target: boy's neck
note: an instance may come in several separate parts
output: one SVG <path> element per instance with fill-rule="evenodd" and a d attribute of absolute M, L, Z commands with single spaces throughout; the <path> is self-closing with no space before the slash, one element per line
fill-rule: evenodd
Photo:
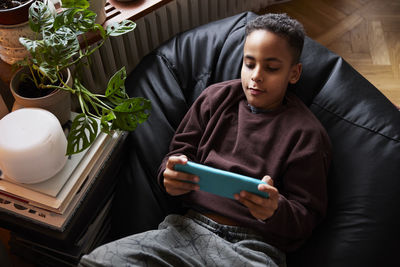
<path fill-rule="evenodd" d="M 248 105 L 250 109 L 251 112 L 255 114 L 265 113 L 269 113 L 279 109 L 284 105 L 286 104 L 286 99 L 285 97 L 281 104 L 277 107 L 272 109 L 264 109 L 255 107 L 249 104 Z"/>

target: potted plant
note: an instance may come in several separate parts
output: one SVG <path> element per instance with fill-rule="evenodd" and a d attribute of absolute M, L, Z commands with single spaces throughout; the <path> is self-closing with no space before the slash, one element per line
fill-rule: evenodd
<path fill-rule="evenodd" d="M 44 1 L 36 0 L 29 9 L 29 23 L 32 30 L 36 33 L 36 37 L 32 39 L 21 37 L 20 41 L 31 54 L 17 65 L 24 67 L 15 74 L 10 84 L 15 84 L 17 88 L 12 87 L 13 94 L 17 94 L 22 87 L 32 87 L 32 91 L 41 92 L 45 90 L 66 92 L 75 96 L 79 105 L 79 115 L 73 120 L 68 138 L 67 155 L 74 154 L 82 151 L 91 145 L 100 130 L 107 134 L 116 129 L 120 130 L 133 131 L 137 126 L 148 118 L 151 107 L 150 101 L 142 97 L 131 98 L 126 94 L 124 84 L 126 77 L 126 71 L 124 67 L 115 73 L 110 79 L 104 94 L 95 94 L 89 91 L 80 80 L 80 70 L 93 52 L 100 48 L 109 37 L 121 35 L 134 29 L 136 24 L 128 20 L 108 26 L 105 30 L 101 25 L 95 23 L 96 14 L 88 9 L 89 5 L 88 0 L 62 0 L 62 11 L 54 15 Z M 91 47 L 81 46 L 78 37 L 83 38 L 85 33 L 91 31 L 97 31 L 102 39 L 97 45 Z M 73 68 L 71 78 L 73 83 L 67 83 L 68 71 Z M 45 94 L 53 94 L 53 92 L 45 92 Z"/>

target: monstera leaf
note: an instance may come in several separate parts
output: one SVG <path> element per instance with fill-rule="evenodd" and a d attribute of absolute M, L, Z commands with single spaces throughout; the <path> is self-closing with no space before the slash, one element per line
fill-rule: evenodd
<path fill-rule="evenodd" d="M 62 12 L 56 16 L 54 24 L 55 29 L 63 27 L 67 27 L 71 29 L 75 34 L 81 34 L 89 31 L 94 29 L 95 24 L 96 14 L 92 11 L 83 9 L 71 8 L 73 9 L 68 9 Z"/>
<path fill-rule="evenodd" d="M 107 27 L 106 29 L 107 35 L 112 36 L 119 36 L 131 31 L 136 28 L 136 24 L 134 22 L 127 20 L 117 23 L 114 23 L 108 26 Z"/>
<path fill-rule="evenodd" d="M 85 114 L 81 113 L 74 119 L 71 126 L 71 130 L 68 135 L 67 142 L 68 140 L 67 151 L 68 155 L 81 152 L 90 146 L 95 140 L 98 133 L 98 123 L 95 118 L 90 117 Z"/>
<path fill-rule="evenodd" d="M 52 28 L 54 21 L 54 10 L 50 9 L 46 2 L 36 1 L 31 5 L 29 13 L 29 24 L 32 31 L 39 33 L 46 29 Z"/>
<path fill-rule="evenodd" d="M 116 116 L 117 117 L 113 120 L 112 127 L 114 129 L 120 129 L 128 131 L 133 131 L 137 128 L 138 124 L 142 123 L 148 119 L 149 113 L 151 109 L 151 104 L 149 100 L 139 97 L 127 99 L 122 103 L 117 106 L 113 110 Z"/>

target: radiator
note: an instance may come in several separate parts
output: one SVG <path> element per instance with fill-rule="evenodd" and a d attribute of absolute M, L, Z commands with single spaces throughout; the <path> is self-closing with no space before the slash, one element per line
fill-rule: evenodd
<path fill-rule="evenodd" d="M 103 93 L 111 76 L 124 65 L 128 73 L 132 70 L 145 55 L 176 34 L 200 25 L 246 11 L 250 10 L 256 12 L 269 5 L 278 3 L 287 2 L 287 0 L 178 0 L 174 0 L 141 18 L 136 21 L 136 29 L 129 33 L 119 37 L 113 37 L 107 40 L 101 48 L 91 55 L 90 63 L 83 71 L 83 79 L 84 83 L 92 92 L 99 93 Z M 110 16 L 114 16 L 117 10 L 107 2 L 106 7 L 106 13 Z"/>

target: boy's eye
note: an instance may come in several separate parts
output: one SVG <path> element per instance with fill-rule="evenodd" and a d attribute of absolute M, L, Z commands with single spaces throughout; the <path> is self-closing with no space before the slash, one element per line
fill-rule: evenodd
<path fill-rule="evenodd" d="M 254 68 L 255 65 L 251 63 L 247 63 L 245 64 L 247 68 L 251 69 Z"/>
<path fill-rule="evenodd" d="M 279 68 L 276 68 L 268 66 L 267 65 L 266 70 L 270 72 L 274 72 L 279 70 Z"/>

